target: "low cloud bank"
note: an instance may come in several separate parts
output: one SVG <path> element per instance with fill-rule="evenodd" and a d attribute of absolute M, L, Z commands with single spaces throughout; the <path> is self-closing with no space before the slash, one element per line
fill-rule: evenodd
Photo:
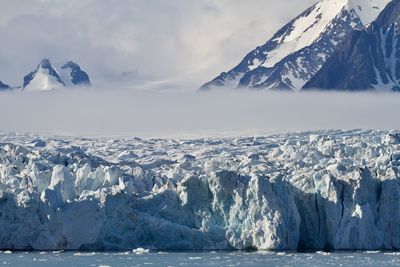
<path fill-rule="evenodd" d="M 391 130 L 400 129 L 400 121 L 398 117 L 398 110 L 400 106 L 400 94 L 356 93 L 285 93 L 245 92 L 221 92 L 199 93 L 119 91 L 117 90 L 97 91 L 93 89 L 89 91 L 66 91 L 46 93 L 0 93 L 0 132 L 20 131 L 46 134 L 102 136 L 175 137 L 212 135 L 243 135 L 264 134 L 280 132 L 334 129 L 368 129 Z"/>

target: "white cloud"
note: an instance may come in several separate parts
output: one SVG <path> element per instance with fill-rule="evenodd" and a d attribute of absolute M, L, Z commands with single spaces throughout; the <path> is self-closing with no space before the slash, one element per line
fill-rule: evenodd
<path fill-rule="evenodd" d="M 113 79 L 123 72 L 138 72 L 141 79 L 169 80 L 172 84 L 175 81 L 191 85 L 198 86 L 219 73 L 232 67 L 240 61 L 246 53 L 267 40 L 275 31 L 316 0 L 197 0 L 193 1 L 177 0 L 106 0 L 102 1 L 90 0 L 2 0 L 0 4 L 0 34 L 2 41 L 0 52 L 0 80 L 14 84 L 21 83 L 23 76 L 33 69 L 41 58 L 46 57 L 58 61 L 69 59 L 76 60 L 90 73 L 93 79 L 99 83 L 105 79 Z"/>

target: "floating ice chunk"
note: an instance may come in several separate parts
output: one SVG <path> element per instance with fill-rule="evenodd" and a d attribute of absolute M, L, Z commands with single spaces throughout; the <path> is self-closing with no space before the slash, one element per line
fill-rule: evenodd
<path fill-rule="evenodd" d="M 99 253 L 93 252 L 86 253 L 80 252 L 76 252 L 78 253 L 74 253 L 73 256 L 83 256 L 85 257 L 90 256 L 94 256 L 98 254 Z"/>
<path fill-rule="evenodd" d="M 331 255 L 330 254 L 329 252 L 321 251 L 317 251 L 316 253 L 320 255 L 327 256 Z"/>
<path fill-rule="evenodd" d="M 139 248 L 135 248 L 137 249 L 133 249 L 132 252 L 134 254 L 138 255 L 149 254 L 150 252 L 150 250 L 149 249 Z"/>

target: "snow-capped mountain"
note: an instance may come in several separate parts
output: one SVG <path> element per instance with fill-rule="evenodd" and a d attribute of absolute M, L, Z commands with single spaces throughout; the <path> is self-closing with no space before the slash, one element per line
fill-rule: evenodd
<path fill-rule="evenodd" d="M 70 61 L 66 63 L 61 67 L 61 77 L 66 86 L 91 86 L 91 83 L 89 77 L 86 72 L 83 71 L 77 63 Z"/>
<path fill-rule="evenodd" d="M 340 42 L 354 30 L 363 30 L 374 20 L 391 0 L 320 0 L 281 29 L 268 41 L 248 54 L 239 65 L 229 71 L 222 74 L 210 82 L 203 85 L 200 89 L 212 89 L 218 87 L 244 87 L 260 89 L 282 88 L 300 90 L 322 67 L 335 50 Z"/>
<path fill-rule="evenodd" d="M 80 69 L 79 65 L 71 61 L 64 64 L 60 67 L 51 63 L 49 59 L 43 59 L 34 71 L 24 77 L 23 91 L 41 91 L 54 90 L 67 87 L 84 86 L 90 86 L 90 81 L 88 76 L 85 72 Z"/>
<path fill-rule="evenodd" d="M 400 13 L 400 0 L 393 0 L 372 24 L 368 29 L 361 31 L 356 31 L 342 43 L 320 71 L 305 85 L 305 89 L 319 88 L 327 90 L 331 89 L 336 90 L 366 90 L 370 89 L 383 90 L 400 90 L 400 35 L 399 31 Z"/>
<path fill-rule="evenodd" d="M 58 72 L 48 59 L 43 59 L 35 70 L 24 77 L 24 82 L 23 86 L 24 90 L 29 91 L 33 91 L 52 90 L 59 89 L 65 87 L 64 83 L 61 79 Z"/>
<path fill-rule="evenodd" d="M 5 90 L 10 90 L 11 88 L 9 85 L 5 84 L 1 81 L 0 82 L 0 91 Z"/>

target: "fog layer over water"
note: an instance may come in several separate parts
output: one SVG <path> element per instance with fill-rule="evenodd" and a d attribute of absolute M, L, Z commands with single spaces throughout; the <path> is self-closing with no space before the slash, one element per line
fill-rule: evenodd
<path fill-rule="evenodd" d="M 43 93 L 0 93 L 0 131 L 5 132 L 16 131 L 42 133 L 76 135 L 111 135 L 149 137 L 181 136 L 265 134 L 279 132 L 327 129 L 400 129 L 400 121 L 397 116 L 400 105 L 400 94 L 354 93 L 284 93 L 237 91 L 223 91 L 207 93 L 155 92 L 89 89 L 91 90 L 66 91 Z"/>

